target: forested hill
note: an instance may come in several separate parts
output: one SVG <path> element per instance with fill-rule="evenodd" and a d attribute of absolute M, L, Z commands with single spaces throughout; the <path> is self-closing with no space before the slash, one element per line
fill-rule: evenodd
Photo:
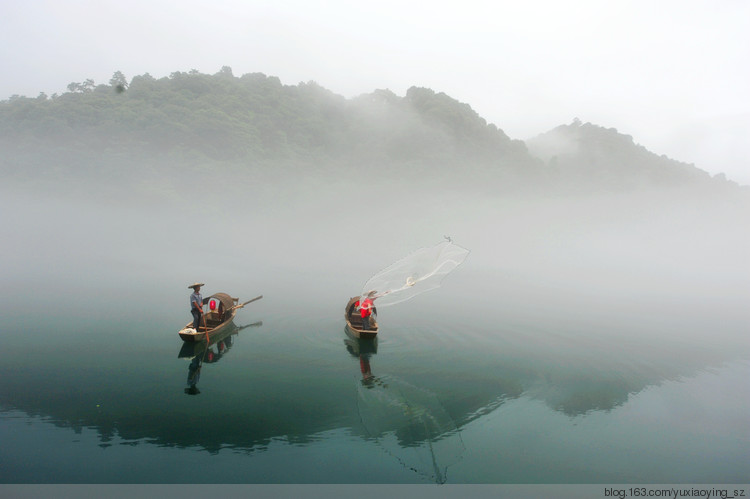
<path fill-rule="evenodd" d="M 577 184 L 586 183 L 609 189 L 627 189 L 650 186 L 667 186 L 690 182 L 720 184 L 727 182 L 721 174 L 714 179 L 706 172 L 693 165 L 675 161 L 663 155 L 658 155 L 635 143 L 631 136 L 618 133 L 616 129 L 603 127 L 587 123 L 582 123 L 577 119 L 569 125 L 561 125 L 526 142 L 530 151 L 534 156 L 542 159 L 559 181 L 569 184 Z"/>
<path fill-rule="evenodd" d="M 606 178 L 608 183 L 628 186 L 635 170 L 629 162 L 645 160 L 643 168 L 660 170 L 651 176 L 663 183 L 718 182 L 696 168 L 665 159 L 655 162 L 629 140 L 618 140 L 616 131 L 608 140 L 578 141 L 576 154 L 557 153 L 555 160 L 545 157 L 554 141 L 535 141 L 538 156 L 532 155 L 524 142 L 510 139 L 504 132 L 480 117 L 470 106 L 430 89 L 411 87 L 403 98 L 385 89 L 347 100 L 312 82 L 284 86 L 278 78 L 256 73 L 235 77 L 229 67 L 213 75 L 177 72 L 158 80 L 145 73 L 129 81 L 118 71 L 106 86 L 89 81 L 70 84 L 65 94 L 32 98 L 15 96 L 0 103 L 0 168 L 4 176 L 33 182 L 66 178 L 127 180 L 147 177 L 153 182 L 166 182 L 192 174 L 213 175 L 222 171 L 272 180 L 280 177 L 355 178 L 362 175 L 383 180 L 412 179 L 453 182 L 489 190 L 517 182 L 536 185 L 555 184 L 568 175 L 577 182 Z M 591 131 L 585 126 L 575 125 L 578 131 Z M 569 129 L 563 128 L 553 132 L 561 136 Z"/>

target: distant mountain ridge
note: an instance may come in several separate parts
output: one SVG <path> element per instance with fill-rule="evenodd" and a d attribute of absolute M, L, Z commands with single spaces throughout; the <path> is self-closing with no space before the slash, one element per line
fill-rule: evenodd
<path fill-rule="evenodd" d="M 177 72 L 158 80 L 147 74 L 135 77 L 128 83 L 121 73 L 115 73 L 109 85 L 96 85 L 90 80 L 69 85 L 69 92 L 51 97 L 42 94 L 36 98 L 17 97 L 0 102 L 0 170 L 6 176 L 18 178 L 76 177 L 127 178 L 135 173 L 161 179 L 224 168 L 261 175 L 268 179 L 281 174 L 328 177 L 368 174 L 390 180 L 429 179 L 490 189 L 514 182 L 541 185 L 579 183 L 625 189 L 647 184 L 665 186 L 699 182 L 706 185 L 732 184 L 689 165 L 658 156 L 633 143 L 633 139 L 614 130 L 577 122 L 557 128 L 526 142 L 511 139 L 497 126 L 489 124 L 468 105 L 430 89 L 411 87 L 403 98 L 386 89 L 347 100 L 312 82 L 284 86 L 278 78 L 256 73 L 235 77 L 229 67 L 213 75 Z"/>
<path fill-rule="evenodd" d="M 711 177 L 711 175 L 693 165 L 670 159 L 664 155 L 660 156 L 635 143 L 631 136 L 618 133 L 615 128 L 606 128 L 589 123 L 582 123 L 577 119 L 568 125 L 562 125 L 526 141 L 530 153 L 541 159 L 562 179 L 572 182 L 587 180 L 604 186 L 625 188 L 652 185 L 665 186 L 688 182 L 725 182 L 723 176 Z"/>

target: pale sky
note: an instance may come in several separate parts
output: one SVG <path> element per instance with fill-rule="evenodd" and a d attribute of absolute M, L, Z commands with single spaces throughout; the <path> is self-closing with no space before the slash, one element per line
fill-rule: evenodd
<path fill-rule="evenodd" d="M 515 139 L 527 139 L 577 118 L 627 134 L 654 153 L 692 164 L 712 174 L 723 172 L 738 183 L 750 183 L 750 0 L 572 0 L 462 1 L 230 0 L 0 0 L 0 101 L 14 95 L 33 96 L 65 92 L 68 84 L 90 78 L 105 85 L 115 71 L 122 71 L 128 79 L 146 73 L 158 78 L 193 69 L 210 75 L 229 65 L 236 76 L 259 71 L 290 85 L 309 80 L 348 98 L 386 87 L 402 97 L 410 86 L 428 87 L 468 104 L 480 115 Z"/>

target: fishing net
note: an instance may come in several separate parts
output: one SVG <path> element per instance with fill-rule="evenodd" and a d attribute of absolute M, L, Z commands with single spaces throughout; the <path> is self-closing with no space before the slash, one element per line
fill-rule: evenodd
<path fill-rule="evenodd" d="M 376 306 L 380 307 L 396 304 L 410 299 L 422 293 L 439 287 L 444 278 L 464 261 L 469 254 L 469 250 L 455 244 L 450 239 L 431 247 L 423 248 L 396 262 L 375 275 L 366 282 L 361 293 L 362 299 L 366 298 L 368 294 L 377 301 Z"/>
<path fill-rule="evenodd" d="M 452 419 L 445 410 L 435 394 L 390 376 L 374 377 L 367 383 L 358 382 L 358 409 L 361 420 L 368 435 L 377 441 L 383 450 L 397 460 L 405 467 L 437 483 L 445 483 L 447 468 L 460 460 L 465 449 L 459 433 Z"/>

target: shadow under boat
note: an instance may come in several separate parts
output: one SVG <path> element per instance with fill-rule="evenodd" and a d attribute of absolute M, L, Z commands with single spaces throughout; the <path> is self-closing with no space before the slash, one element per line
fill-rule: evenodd
<path fill-rule="evenodd" d="M 362 338 L 355 335 L 351 328 L 345 326 L 344 331 L 345 335 L 344 342 L 349 353 L 356 357 L 362 354 L 376 354 L 378 347 L 378 340 L 377 336 L 370 338 Z"/>
<path fill-rule="evenodd" d="M 241 326 L 237 326 L 233 321 L 229 321 L 227 325 L 217 334 L 211 335 L 209 343 L 201 342 L 187 342 L 183 343 L 178 354 L 178 358 L 191 358 L 201 356 L 215 345 L 231 343 L 233 341 L 232 337 L 239 334 L 243 329 L 262 326 L 264 322 L 260 321 L 250 324 Z"/>
<path fill-rule="evenodd" d="M 233 323 L 227 325 L 221 333 L 211 337 L 209 343 L 184 343 L 178 354 L 178 358 L 189 358 L 191 361 L 188 367 L 187 386 L 184 391 L 189 395 L 199 395 L 200 391 L 197 386 L 200 376 L 203 363 L 214 363 L 219 361 L 233 346 L 234 338 L 242 330 L 249 327 L 258 327 L 262 325 L 262 320 L 245 326 L 238 327 Z"/>

